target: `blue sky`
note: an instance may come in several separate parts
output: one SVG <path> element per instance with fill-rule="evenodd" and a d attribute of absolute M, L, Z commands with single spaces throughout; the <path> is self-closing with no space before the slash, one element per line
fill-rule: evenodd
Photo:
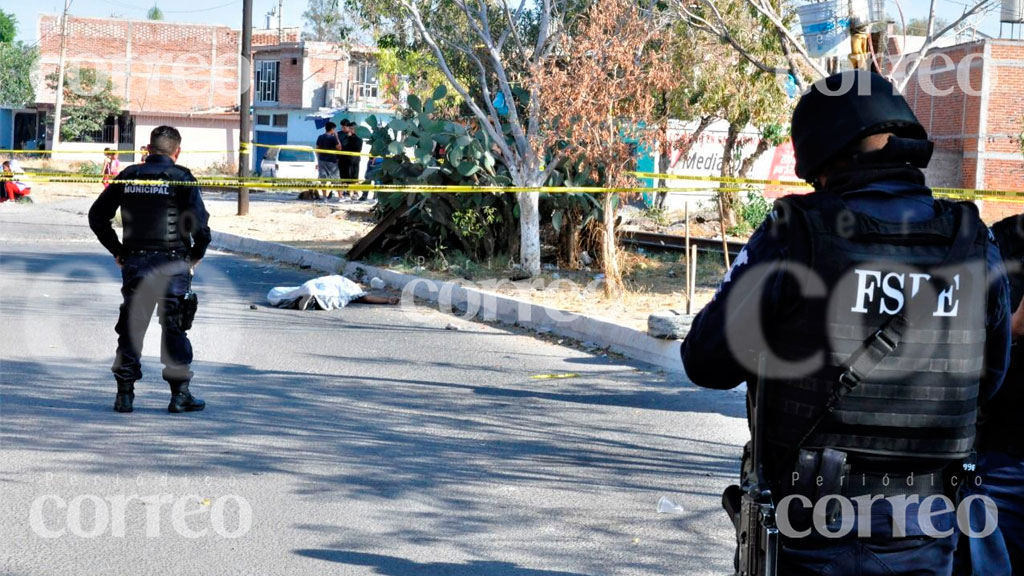
<path fill-rule="evenodd" d="M 156 0 L 167 21 L 213 23 L 241 28 L 242 0 Z M 83 16 L 106 17 L 113 15 L 128 19 L 145 19 L 146 12 L 153 5 L 151 0 L 72 0 L 71 14 Z M 20 39 L 29 42 L 36 42 L 36 23 L 39 15 L 46 13 L 60 13 L 63 8 L 63 0 L 0 0 L 3 11 L 14 13 L 18 21 Z M 284 0 L 284 27 L 301 26 L 301 14 L 306 8 L 307 0 Z M 938 0 L 937 8 L 939 15 L 952 21 L 964 11 L 964 3 L 972 0 Z M 929 0 L 900 0 L 906 19 L 927 16 Z M 254 0 L 253 17 L 256 27 L 264 27 L 266 13 L 277 6 L 277 0 Z M 998 10 L 982 19 L 981 31 L 998 37 Z M 886 0 L 887 11 L 891 14 L 897 14 L 894 0 Z"/>
<path fill-rule="evenodd" d="M 157 4 L 163 12 L 165 21 L 193 23 L 220 24 L 240 29 L 242 20 L 242 0 L 156 0 Z M 106 17 L 114 16 L 126 19 L 145 19 L 147 11 L 153 6 L 153 0 L 72 0 L 70 13 L 77 16 Z M 19 34 L 18 38 L 27 42 L 36 42 L 37 22 L 39 15 L 49 13 L 60 14 L 63 10 L 63 0 L 0 0 L 0 6 L 7 13 L 13 12 L 18 21 Z M 301 14 L 306 8 L 307 0 L 285 0 L 283 26 L 288 27 L 301 26 Z M 253 0 L 253 22 L 258 27 L 264 27 L 266 13 L 277 6 L 277 0 Z M 276 19 L 272 26 L 276 28 Z"/>

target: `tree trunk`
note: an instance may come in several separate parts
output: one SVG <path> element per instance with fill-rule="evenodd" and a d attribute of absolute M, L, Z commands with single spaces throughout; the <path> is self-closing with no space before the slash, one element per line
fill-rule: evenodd
<path fill-rule="evenodd" d="M 605 277 L 605 295 L 610 298 L 616 296 L 622 292 L 623 284 L 618 264 L 618 249 L 615 231 L 615 211 L 613 201 L 615 194 L 608 192 L 603 195 L 603 227 L 602 260 Z M 613 142 L 618 137 L 615 128 L 614 116 L 610 106 L 607 117 L 609 130 L 609 142 Z M 610 173 L 606 184 L 611 185 L 615 180 Z"/>
<path fill-rule="evenodd" d="M 532 277 L 540 275 L 541 265 L 539 192 L 521 192 L 516 194 L 520 212 L 520 263 L 522 270 Z"/>
<path fill-rule="evenodd" d="M 581 264 L 580 255 L 582 248 L 580 244 L 580 232 L 582 220 L 575 211 L 569 210 L 565 210 L 563 214 L 563 219 L 561 228 L 558 234 L 560 265 L 566 269 L 577 270 L 581 268 Z"/>
<path fill-rule="evenodd" d="M 767 139 L 761 137 L 754 152 L 742 161 L 737 177 L 742 178 L 746 178 L 756 161 L 768 150 L 770 143 Z"/>
<path fill-rule="evenodd" d="M 661 147 L 658 159 L 658 167 L 657 169 L 659 174 L 667 174 L 670 163 L 670 147 L 667 143 L 667 138 L 662 141 L 666 144 Z M 668 192 L 664 190 L 667 186 L 666 180 L 662 177 L 658 182 L 657 186 L 663 190 L 656 193 L 655 207 L 663 211 Z"/>
<path fill-rule="evenodd" d="M 616 217 L 613 202 L 614 193 L 604 193 L 603 198 L 603 226 L 602 259 L 603 270 L 605 277 L 605 285 L 604 289 L 606 297 L 614 297 L 621 293 L 624 287 L 617 259 L 618 251 L 615 230 L 615 223 Z"/>
<path fill-rule="evenodd" d="M 519 252 L 520 241 L 519 222 L 514 216 L 511 202 L 503 201 L 499 203 L 502 211 L 503 233 L 506 243 L 504 250 L 507 257 L 512 258 L 515 254 Z"/>
<path fill-rule="evenodd" d="M 741 128 L 734 123 L 730 123 L 723 151 L 722 166 L 719 174 L 723 177 L 733 177 L 733 156 Z M 720 205 L 722 209 L 723 227 L 733 227 L 737 226 L 736 213 L 736 207 L 738 203 L 738 196 L 735 192 L 719 191 L 718 194 L 721 200 Z M 736 188 L 735 183 L 722 182 L 719 188 Z"/>

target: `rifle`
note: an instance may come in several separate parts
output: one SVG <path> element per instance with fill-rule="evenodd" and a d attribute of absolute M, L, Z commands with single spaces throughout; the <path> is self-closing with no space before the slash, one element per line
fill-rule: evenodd
<path fill-rule="evenodd" d="M 730 516 L 737 532 L 736 576 L 775 576 L 777 571 L 779 537 L 771 491 L 763 472 L 763 417 L 765 386 L 765 359 L 762 354 L 758 362 L 757 388 L 751 412 L 751 436 L 750 451 L 744 450 L 744 458 L 742 484 L 729 486 L 723 494 L 723 507 Z"/>

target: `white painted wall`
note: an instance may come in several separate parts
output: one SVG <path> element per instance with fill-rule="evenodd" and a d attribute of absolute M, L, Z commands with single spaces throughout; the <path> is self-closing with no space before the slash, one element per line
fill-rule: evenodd
<path fill-rule="evenodd" d="M 117 148 L 116 143 L 103 143 L 61 142 L 58 147 L 51 155 L 52 160 L 62 162 L 74 162 L 78 163 L 91 162 L 103 165 L 104 160 L 103 151 L 104 148 Z"/>
<path fill-rule="evenodd" d="M 193 170 L 203 170 L 217 164 L 228 164 L 230 173 L 237 169 L 237 155 L 239 136 L 238 119 L 218 119 L 148 116 L 138 115 L 136 119 L 136 132 L 135 139 L 136 149 L 148 143 L 150 132 L 156 127 L 162 125 L 171 125 L 178 129 L 182 136 L 182 152 L 178 160 L 179 164 Z"/>

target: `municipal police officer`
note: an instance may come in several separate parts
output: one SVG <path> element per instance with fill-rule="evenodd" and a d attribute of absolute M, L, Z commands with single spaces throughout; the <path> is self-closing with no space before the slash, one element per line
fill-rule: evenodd
<path fill-rule="evenodd" d="M 190 393 L 192 348 L 186 332 L 189 323 L 186 294 L 190 291 L 191 273 L 203 257 L 211 239 L 207 213 L 198 187 L 187 183 L 196 181 L 189 170 L 175 163 L 180 153 L 181 134 L 172 126 L 159 126 L 151 132 L 148 154 L 144 162 L 125 169 L 97 199 L 89 212 L 90 227 L 121 268 L 123 301 L 115 330 L 118 335 L 117 353 L 112 368 L 117 384 L 117 392 L 114 409 L 119 412 L 133 412 L 134 383 L 142 377 L 140 358 L 145 333 L 156 306 L 162 328 L 161 359 L 164 366 L 163 377 L 172 388 L 168 412 L 176 413 L 203 410 L 205 402 Z M 111 222 L 120 207 L 123 226 L 123 240 L 119 241 Z"/>
<path fill-rule="evenodd" d="M 689 379 L 700 386 L 727 390 L 747 381 L 749 399 L 757 385 L 765 386 L 764 469 L 783 529 L 778 574 L 949 574 L 952 566 L 954 513 L 939 504 L 953 480 L 944 472 L 969 455 L 973 446 L 977 403 L 990 399 L 1004 380 L 1009 349 L 1008 298 L 997 249 L 973 205 L 934 200 L 921 171 L 929 162 L 933 145 L 906 102 L 883 77 L 864 71 L 846 71 L 815 83 L 796 105 L 791 126 L 798 175 L 814 185 L 814 193 L 782 198 L 736 260 L 713 300 L 695 319 L 681 351 Z M 854 517 L 830 500 L 858 503 L 861 496 L 904 499 L 903 510 L 887 501 L 870 503 Z M 917 505 L 934 495 L 922 517 Z"/>

